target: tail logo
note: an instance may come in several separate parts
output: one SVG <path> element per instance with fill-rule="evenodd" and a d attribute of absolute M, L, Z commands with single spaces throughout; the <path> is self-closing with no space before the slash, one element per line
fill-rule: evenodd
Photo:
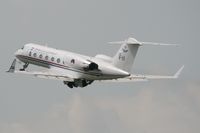
<path fill-rule="evenodd" d="M 120 59 L 118 60 L 125 61 L 126 59 L 126 57 L 125 56 L 128 51 L 128 49 L 126 45 L 121 49 L 121 53 L 120 51 L 118 58 Z"/>
<path fill-rule="evenodd" d="M 125 55 L 124 55 L 121 53 L 119 53 L 119 60 L 124 61 L 125 61 Z"/>
<path fill-rule="evenodd" d="M 128 51 L 127 46 L 124 46 L 124 48 L 122 48 L 123 53 L 127 53 Z"/>

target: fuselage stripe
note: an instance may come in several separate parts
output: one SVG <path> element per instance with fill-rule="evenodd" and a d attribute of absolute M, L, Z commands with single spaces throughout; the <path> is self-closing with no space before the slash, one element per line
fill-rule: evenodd
<path fill-rule="evenodd" d="M 37 65 L 37 62 L 41 63 L 45 65 L 52 66 L 64 69 L 69 70 L 76 72 L 78 72 L 89 75 L 96 76 L 100 76 L 104 75 L 100 73 L 86 72 L 79 69 L 74 69 L 67 66 L 51 62 L 35 58 L 23 55 L 19 55 L 17 56 L 20 60 L 20 58 L 33 61 L 34 63 L 35 61 Z"/>

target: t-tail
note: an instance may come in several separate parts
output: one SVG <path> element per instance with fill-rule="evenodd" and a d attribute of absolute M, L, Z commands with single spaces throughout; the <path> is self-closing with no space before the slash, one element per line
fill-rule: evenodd
<path fill-rule="evenodd" d="M 112 64 L 117 67 L 130 73 L 132 67 L 135 60 L 135 59 L 139 46 L 151 44 L 149 45 L 162 45 L 164 46 L 173 45 L 177 46 L 177 44 L 168 44 L 162 43 L 146 42 L 140 42 L 133 38 L 128 38 L 128 39 L 124 41 L 112 42 L 108 42 L 111 44 L 122 44 L 120 48 L 116 54 L 113 58 L 113 60 Z"/>

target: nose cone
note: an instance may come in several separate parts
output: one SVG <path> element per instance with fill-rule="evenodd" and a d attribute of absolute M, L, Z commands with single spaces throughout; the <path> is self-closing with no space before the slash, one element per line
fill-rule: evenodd
<path fill-rule="evenodd" d="M 23 50 L 22 49 L 18 49 L 14 54 L 16 57 L 22 54 Z"/>

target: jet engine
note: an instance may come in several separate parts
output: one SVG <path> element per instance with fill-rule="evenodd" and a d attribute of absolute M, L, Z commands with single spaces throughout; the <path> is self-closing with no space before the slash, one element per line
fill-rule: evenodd
<path fill-rule="evenodd" d="M 84 69 L 88 70 L 98 70 L 98 65 L 96 63 L 92 62 L 88 65 L 89 66 Z"/>
<path fill-rule="evenodd" d="M 85 70 L 86 71 L 98 70 L 99 67 L 98 64 L 97 64 L 94 62 L 88 60 L 84 60 L 78 59 L 76 60 L 72 59 L 71 61 L 71 65 L 72 63 L 74 67 Z"/>

